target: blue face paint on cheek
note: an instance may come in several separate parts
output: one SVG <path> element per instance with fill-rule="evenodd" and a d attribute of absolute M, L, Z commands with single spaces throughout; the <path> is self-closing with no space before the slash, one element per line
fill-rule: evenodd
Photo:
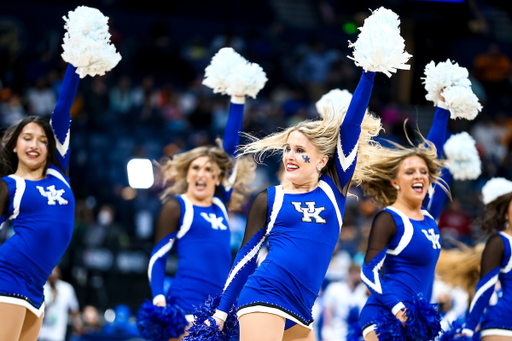
<path fill-rule="evenodd" d="M 213 179 L 217 178 L 216 177 L 213 173 L 212 178 Z"/>
<path fill-rule="evenodd" d="M 303 160 L 304 158 L 305 163 L 310 163 L 310 160 L 309 156 L 305 155 L 302 155 Z"/>

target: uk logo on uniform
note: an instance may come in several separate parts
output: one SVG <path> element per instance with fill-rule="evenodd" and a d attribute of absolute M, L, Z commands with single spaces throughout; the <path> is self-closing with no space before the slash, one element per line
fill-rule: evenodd
<path fill-rule="evenodd" d="M 302 207 L 302 202 L 290 202 L 294 207 L 296 211 L 302 213 L 302 222 L 312 222 L 312 219 L 315 219 L 315 223 L 326 224 L 326 219 L 322 218 L 319 214 L 327 208 L 323 207 L 315 207 L 316 203 L 317 202 L 312 201 L 308 202 L 304 202 L 307 207 Z"/>
<path fill-rule="evenodd" d="M 440 236 L 439 234 L 435 234 L 435 233 L 434 229 L 429 229 L 427 233 L 427 230 L 422 230 L 422 231 L 429 241 L 430 240 L 432 243 L 433 250 L 434 249 L 441 249 L 441 246 L 439 242 Z"/>
<path fill-rule="evenodd" d="M 44 188 L 40 186 L 36 186 L 42 196 L 47 198 L 48 200 L 48 205 L 56 205 L 57 202 L 60 205 L 68 205 L 68 201 L 61 196 L 65 193 L 65 190 L 63 189 L 56 190 L 55 185 L 52 185 L 45 188 L 49 191 L 45 191 L 45 189 Z"/>
<path fill-rule="evenodd" d="M 227 229 L 227 226 L 222 223 L 223 219 L 223 217 L 217 217 L 214 213 L 210 213 L 209 215 L 202 211 L 201 216 L 212 225 L 212 229 L 218 230 L 216 229 L 225 230 Z"/>

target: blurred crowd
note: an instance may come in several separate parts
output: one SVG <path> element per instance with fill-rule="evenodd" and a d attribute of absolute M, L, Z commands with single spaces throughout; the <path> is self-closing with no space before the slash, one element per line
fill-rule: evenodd
<path fill-rule="evenodd" d="M 163 185 L 157 164 L 161 159 L 198 146 L 209 144 L 222 135 L 229 112 L 229 98 L 217 95 L 201 84 L 204 70 L 220 47 L 230 46 L 249 60 L 262 66 L 270 80 L 257 99 L 248 99 L 245 109 L 243 130 L 261 136 L 302 120 L 318 118 L 314 104 L 325 93 L 334 88 L 354 90 L 361 72 L 349 58 L 348 40 L 355 41 L 357 32 L 349 28 L 360 26 L 369 6 L 341 5 L 335 1 L 311 1 L 319 23 L 316 28 L 294 28 L 276 19 L 246 27 L 241 22 L 228 27 L 197 19 L 186 27 L 186 34 L 171 27 L 186 21 L 161 14 L 154 21 L 150 12 L 141 11 L 141 28 L 137 35 L 128 29 L 133 18 L 123 13 L 123 1 L 110 1 L 111 32 L 113 41 L 123 58 L 118 68 L 105 76 L 82 79 L 72 111 L 70 178 L 77 202 L 75 231 L 69 249 L 48 284 L 47 307 L 55 310 L 55 314 L 46 313 L 45 324 L 54 326 L 64 319 L 68 338 L 92 341 L 97 335 L 108 334 L 111 339 L 135 336 L 133 314 L 150 292 L 146 273 Z M 463 13 L 453 20 L 449 12 L 438 14 L 441 5 L 425 6 L 424 18 L 419 21 L 407 1 L 394 1 L 396 11 L 402 16 L 407 48 L 414 55 L 412 71 L 404 72 L 390 80 L 381 74 L 377 76 L 370 109 L 382 118 L 384 129 L 378 140 L 384 144 L 391 141 L 407 144 L 407 136 L 427 135 L 436 108 L 425 102 L 421 79 L 424 66 L 432 59 L 437 62 L 451 58 L 469 69 L 473 88 L 484 108 L 474 122 L 451 121 L 449 127 L 452 134 L 466 130 L 475 138 L 482 161 L 482 175 L 475 181 L 454 181 L 451 187 L 453 201 L 447 202 L 439 220 L 444 249 L 464 243 L 470 246 L 483 241 L 473 221 L 482 211 L 480 188 L 490 177 L 501 176 L 512 179 L 512 108 L 511 63 L 512 37 L 502 31 L 512 23 L 509 9 L 491 2 L 471 0 L 461 5 L 446 5 L 450 10 Z M 60 41 L 63 35 L 63 22 L 56 20 L 75 7 L 65 7 L 55 1 L 48 4 L 57 17 L 40 31 L 29 10 L 16 10 L 0 17 L 0 125 L 4 129 L 27 115 L 50 116 L 55 105 L 66 66 L 60 57 Z M 325 340 L 344 340 L 350 311 L 363 305 L 367 294 L 359 276 L 371 223 L 377 209 L 357 188 L 352 188 L 353 197 L 348 198 L 343 230 L 315 312 L 319 336 Z M 148 158 L 155 161 L 156 184 L 146 191 L 129 188 L 125 165 L 131 158 Z M 253 194 L 278 182 L 279 158 L 271 158 L 257 168 Z M 232 249 L 235 254 L 242 240 L 250 197 L 240 212 L 231 212 Z M 170 277 L 176 271 L 177 259 L 172 253 L 166 268 Z M 0 242 L 13 234 L 8 225 L 0 231 Z M 455 301 L 441 297 L 450 309 Z M 29 1 L 27 6 L 37 12 L 37 6 Z M 62 340 L 43 336 L 40 340 Z M 441 28 L 450 34 L 440 35 Z M 58 302 L 64 295 L 66 304 Z M 215 33 L 210 27 L 220 27 Z"/>

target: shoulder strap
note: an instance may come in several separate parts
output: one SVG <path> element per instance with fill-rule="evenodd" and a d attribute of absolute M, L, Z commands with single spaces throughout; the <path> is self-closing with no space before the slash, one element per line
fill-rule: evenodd
<path fill-rule="evenodd" d="M 212 199 L 212 203 L 220 208 L 223 213 L 226 220 L 229 224 L 228 216 L 228 212 L 226 207 L 223 201 L 218 197 L 214 196 Z"/>
<path fill-rule="evenodd" d="M 267 226 L 267 229 L 266 234 L 270 233 L 274 225 L 277 218 L 277 216 L 282 206 L 283 201 L 284 197 L 284 192 L 282 186 L 276 186 L 275 189 L 275 195 L 273 203 L 272 210 L 270 216 L 270 220 Z M 269 195 L 270 193 L 272 191 L 269 191 Z"/>
<path fill-rule="evenodd" d="M 318 183 L 318 185 L 325 193 L 328 197 L 332 203 L 335 209 L 336 214 L 338 219 L 339 227 L 340 232 L 342 227 L 343 221 L 342 215 L 341 213 L 333 190 L 326 181 L 320 180 Z"/>
<path fill-rule="evenodd" d="M 16 219 L 20 212 L 20 210 L 21 200 L 25 191 L 26 187 L 26 183 L 24 179 L 18 176 L 14 175 L 9 175 L 9 177 L 15 180 L 16 184 L 16 188 L 14 198 L 12 203 L 13 207 L 13 212 L 11 216 L 8 218 L 11 220 Z"/>
<path fill-rule="evenodd" d="M 390 254 L 395 256 L 400 254 L 407 246 L 411 240 L 414 232 L 414 229 L 410 220 L 404 213 L 393 207 L 389 206 L 384 209 L 389 212 L 395 213 L 394 218 L 398 215 L 402 220 L 404 231 L 402 236 L 396 248 L 387 250 L 387 254 Z M 395 221 L 396 223 L 396 218 Z"/>
<path fill-rule="evenodd" d="M 192 224 L 194 216 L 194 211 L 192 202 L 191 202 L 184 194 L 179 196 L 183 202 L 185 204 L 183 217 L 182 224 L 177 234 L 177 239 L 179 239 L 183 237 L 189 230 Z"/>

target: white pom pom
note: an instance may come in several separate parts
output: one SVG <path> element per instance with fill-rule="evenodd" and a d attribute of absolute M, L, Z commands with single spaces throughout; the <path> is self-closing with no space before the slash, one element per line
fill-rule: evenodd
<path fill-rule="evenodd" d="M 413 56 L 405 51 L 405 44 L 399 30 L 400 21 L 398 15 L 392 11 L 382 7 L 373 12 L 371 16 L 365 19 L 363 27 L 359 28 L 361 31 L 355 43 L 349 42 L 349 47 L 354 47 L 353 57 L 348 57 L 354 60 L 356 65 L 363 67 L 365 71 L 383 72 L 389 77 L 399 69 L 410 70 L 410 65 L 404 64 Z"/>
<path fill-rule="evenodd" d="M 481 162 L 475 145 L 475 141 L 467 132 L 463 132 L 451 136 L 446 142 L 444 146 L 444 151 L 448 159 L 446 166 L 456 180 L 475 180 L 481 173 Z"/>
<path fill-rule="evenodd" d="M 108 30 L 108 17 L 105 16 L 97 9 L 84 6 L 79 6 L 75 10 L 68 13 L 68 18 L 62 17 L 66 22 L 64 27 L 67 31 L 64 37 L 63 50 L 62 56 L 63 60 L 71 64 L 77 68 L 77 72 L 82 78 L 88 75 L 92 76 L 99 75 L 103 75 L 117 65 L 121 59 L 120 54 L 116 52 L 115 48 L 110 42 L 110 34 Z"/>
<path fill-rule="evenodd" d="M 461 86 L 453 86 L 448 88 L 443 91 L 443 95 L 445 99 L 445 102 L 451 114 L 452 119 L 458 118 L 462 118 L 470 120 L 474 119 L 482 109 L 477 97 L 470 88 L 465 87 Z"/>
<path fill-rule="evenodd" d="M 226 48 L 221 48 L 213 57 L 209 66 L 205 70 L 205 78 L 203 81 L 204 85 L 213 89 L 214 93 L 226 94 L 229 86 L 229 78 L 234 69 L 241 65 L 247 64 L 247 61 L 233 49 L 228 47 Z"/>
<path fill-rule="evenodd" d="M 512 192 L 512 182 L 504 178 L 492 178 L 483 186 L 482 191 L 483 203 L 486 205 L 497 199 L 499 197 L 503 195 L 508 194 Z"/>
<path fill-rule="evenodd" d="M 228 86 L 226 90 L 226 94 L 239 96 L 246 95 L 255 98 L 258 93 L 264 86 L 267 80 L 268 80 L 264 71 L 258 64 L 254 63 L 244 62 L 244 63 L 236 66 L 229 74 L 227 78 Z"/>
<path fill-rule="evenodd" d="M 316 102 L 315 106 L 319 115 L 323 118 L 326 110 L 326 106 L 332 105 L 336 113 L 339 109 L 344 107 L 348 108 L 349 105 L 352 98 L 352 94 L 346 90 L 334 89 L 327 93 L 323 95 L 320 100 Z"/>
<path fill-rule="evenodd" d="M 469 74 L 466 68 L 460 67 L 457 63 L 451 62 L 449 59 L 445 62 L 441 62 L 436 65 L 433 61 L 426 65 L 425 70 L 425 77 L 421 78 L 424 80 L 425 88 L 427 92 L 426 99 L 433 102 L 436 107 L 441 99 L 440 96 L 444 88 L 448 88 L 454 86 L 460 86 L 470 88 L 471 84 L 470 80 L 468 79 Z"/>

